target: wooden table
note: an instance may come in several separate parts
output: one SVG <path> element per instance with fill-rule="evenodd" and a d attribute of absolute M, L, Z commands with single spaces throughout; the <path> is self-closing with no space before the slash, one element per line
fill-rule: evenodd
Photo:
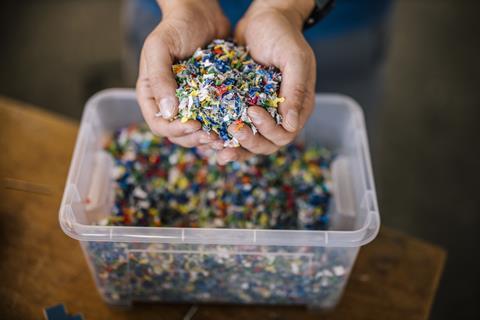
<path fill-rule="evenodd" d="M 97 292 L 78 243 L 64 234 L 58 225 L 58 211 L 78 127 L 77 123 L 12 100 L 0 98 L 0 212 L 1 216 L 0 275 L 0 319 L 41 319 L 43 307 L 64 303 L 72 314 L 82 312 L 86 319 L 183 319 L 191 306 L 155 304 L 137 305 L 129 309 L 111 308 L 103 302 Z M 351 319 L 427 319 L 443 268 L 446 257 L 445 251 L 435 246 L 383 227 L 377 239 L 361 250 L 343 298 L 335 310 L 320 314 L 311 312 L 301 307 L 224 306 L 216 305 L 200 306 L 192 319 Z"/>

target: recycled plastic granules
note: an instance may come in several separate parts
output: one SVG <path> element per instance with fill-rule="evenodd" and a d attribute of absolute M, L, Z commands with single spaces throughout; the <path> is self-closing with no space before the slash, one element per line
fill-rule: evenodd
<path fill-rule="evenodd" d="M 255 134 L 257 131 L 247 113 L 248 107 L 257 105 L 266 109 L 279 125 L 283 118 L 278 112 L 278 105 L 285 100 L 278 95 L 282 78 L 281 72 L 277 68 L 270 66 L 264 66 L 254 61 L 245 48 L 224 40 L 215 40 L 204 49 L 197 49 L 191 58 L 179 62 L 172 67 L 178 86 L 176 93 L 179 100 L 179 111 L 178 116 L 183 123 L 191 119 L 200 121 L 204 131 L 209 132 L 213 131 L 224 141 L 225 146 L 238 147 L 238 141 L 228 133 L 227 128 L 233 123 L 239 126 L 246 124 L 250 126 Z"/>
<path fill-rule="evenodd" d="M 185 149 L 153 135 L 145 126 L 132 125 L 115 132 L 106 148 L 114 159 L 113 176 L 115 199 L 112 215 L 98 222 L 102 225 L 156 227 L 291 229 L 323 229 L 328 227 L 328 208 L 331 196 L 330 164 L 333 158 L 325 148 L 306 148 L 298 144 L 291 145 L 271 156 L 257 156 L 245 163 L 231 163 L 223 167 L 217 165 L 214 158 L 202 155 L 195 149 Z M 202 243 L 110 242 L 88 241 L 85 245 L 100 290 L 107 301 L 116 304 L 128 304 L 135 300 L 171 302 L 207 302 L 332 305 L 338 298 L 348 278 L 354 256 L 347 248 L 304 246 L 235 245 Z"/>
<path fill-rule="evenodd" d="M 194 227 L 280 229 L 325 229 L 328 224 L 328 210 L 331 194 L 331 176 L 329 168 L 332 156 L 325 148 L 305 148 L 298 144 L 293 144 L 269 156 L 256 156 L 244 163 L 233 162 L 223 167 L 216 165 L 214 157 L 204 157 L 195 148 L 187 149 L 171 143 L 167 140 L 155 136 L 144 126 L 131 126 L 117 131 L 106 148 L 114 158 L 115 204 L 111 216 L 100 222 L 104 225 Z"/>

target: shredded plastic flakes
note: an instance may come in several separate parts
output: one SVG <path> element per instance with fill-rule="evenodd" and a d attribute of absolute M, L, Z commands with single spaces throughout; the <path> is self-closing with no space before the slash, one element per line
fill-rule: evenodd
<path fill-rule="evenodd" d="M 244 163 L 233 162 L 223 167 L 216 165 L 214 157 L 204 157 L 195 149 L 186 149 L 155 136 L 144 126 L 130 126 L 116 132 L 106 148 L 113 156 L 115 165 L 113 171 L 115 198 L 115 204 L 111 216 L 101 221 L 101 225 L 243 228 L 276 229 L 325 229 L 328 224 L 328 209 L 331 196 L 331 176 L 329 168 L 332 157 L 328 150 L 321 148 L 305 148 L 298 144 L 291 145 L 270 156 L 257 156 Z"/>
<path fill-rule="evenodd" d="M 185 149 L 153 135 L 145 126 L 131 126 L 115 132 L 106 149 L 114 158 L 113 172 L 115 199 L 112 215 L 98 223 L 102 225 L 129 226 L 243 228 L 272 229 L 325 229 L 328 225 L 328 211 L 331 195 L 330 164 L 333 158 L 325 148 L 305 148 L 300 145 L 292 145 L 271 156 L 258 156 L 245 163 L 232 163 L 224 167 L 216 166 L 214 158 L 204 157 L 195 149 Z M 353 256 L 348 248 L 305 246 L 284 246 L 169 243 L 117 242 L 88 241 L 85 245 L 100 290 L 107 301 L 113 304 L 129 304 L 134 300 L 195 303 L 208 302 L 284 304 L 317 304 L 321 306 L 333 306 L 347 281 Z"/>
<path fill-rule="evenodd" d="M 281 72 L 275 67 L 262 65 L 254 61 L 245 48 L 225 40 L 215 40 L 204 49 L 197 49 L 191 58 L 182 61 L 172 66 L 178 86 L 176 93 L 179 100 L 179 111 L 178 118 L 185 122 L 191 119 L 200 121 L 204 131 L 209 132 L 213 131 L 224 141 L 225 146 L 235 147 L 239 146 L 238 141 L 228 133 L 227 129 L 230 124 L 236 122 L 238 126 L 246 124 L 250 126 L 255 134 L 257 131 L 247 113 L 248 106 L 259 106 L 266 109 L 279 125 L 283 119 L 278 112 L 279 103 L 283 102 L 285 98 L 279 97 L 279 91 L 282 78 Z"/>

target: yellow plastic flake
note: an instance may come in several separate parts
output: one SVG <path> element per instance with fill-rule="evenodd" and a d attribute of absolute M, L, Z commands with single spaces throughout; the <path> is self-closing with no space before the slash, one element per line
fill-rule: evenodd
<path fill-rule="evenodd" d="M 235 51 L 231 50 L 232 51 L 228 51 L 226 54 L 226 55 L 229 59 L 233 59 L 235 55 Z"/>
<path fill-rule="evenodd" d="M 308 165 L 308 169 L 313 176 L 316 177 L 321 176 L 322 174 L 321 168 L 317 167 L 319 166 L 313 163 L 309 163 Z"/>
<path fill-rule="evenodd" d="M 259 223 L 260 223 L 261 226 L 264 226 L 268 225 L 268 215 L 264 213 L 262 214 L 261 214 Z"/>
<path fill-rule="evenodd" d="M 176 64 L 172 66 L 172 71 L 176 74 L 180 72 L 181 72 L 187 68 L 184 65 L 180 64 Z"/>
<path fill-rule="evenodd" d="M 184 176 L 182 176 L 182 178 L 181 176 L 177 182 L 178 187 L 182 190 L 186 189 L 188 187 L 189 183 L 188 179 Z"/>
<path fill-rule="evenodd" d="M 157 216 L 159 213 L 159 211 L 155 208 L 152 207 L 148 209 L 148 214 L 152 216 Z"/>
<path fill-rule="evenodd" d="M 242 120 L 236 120 L 234 123 L 235 126 L 234 131 L 237 132 L 246 125 L 245 124 Z"/>
<path fill-rule="evenodd" d="M 272 107 L 278 107 L 278 104 L 283 102 L 286 100 L 282 97 L 276 97 L 275 99 L 269 100 L 268 101 L 268 105 Z"/>
<path fill-rule="evenodd" d="M 178 204 L 177 209 L 177 210 L 181 212 L 180 213 L 185 215 L 186 214 L 190 212 L 191 210 L 192 209 L 188 206 L 183 204 Z"/>
<path fill-rule="evenodd" d="M 181 118 L 181 123 L 185 123 L 190 119 L 186 116 L 185 116 Z"/>
<path fill-rule="evenodd" d="M 278 156 L 275 163 L 277 166 L 281 166 L 285 164 L 286 162 L 286 158 L 282 156 Z"/>
<path fill-rule="evenodd" d="M 318 151 L 312 148 L 311 149 L 307 149 L 305 153 L 304 154 L 304 160 L 308 162 L 314 160 L 318 157 Z"/>

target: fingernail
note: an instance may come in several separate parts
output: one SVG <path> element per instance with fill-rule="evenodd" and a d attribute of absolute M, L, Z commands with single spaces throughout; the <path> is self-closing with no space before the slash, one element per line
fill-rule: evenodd
<path fill-rule="evenodd" d="M 254 111 L 249 111 L 248 113 L 253 122 L 258 125 L 261 124 L 262 120 L 262 119 L 261 115 Z"/>
<path fill-rule="evenodd" d="M 175 108 L 176 104 L 175 99 L 171 98 L 172 97 L 169 97 L 161 99 L 160 104 L 160 112 L 162 116 L 164 119 L 168 119 L 172 118 Z"/>
<path fill-rule="evenodd" d="M 296 110 L 289 110 L 286 115 L 284 124 L 285 124 L 287 128 L 286 129 L 293 131 L 297 130 L 299 118 L 298 113 Z"/>

